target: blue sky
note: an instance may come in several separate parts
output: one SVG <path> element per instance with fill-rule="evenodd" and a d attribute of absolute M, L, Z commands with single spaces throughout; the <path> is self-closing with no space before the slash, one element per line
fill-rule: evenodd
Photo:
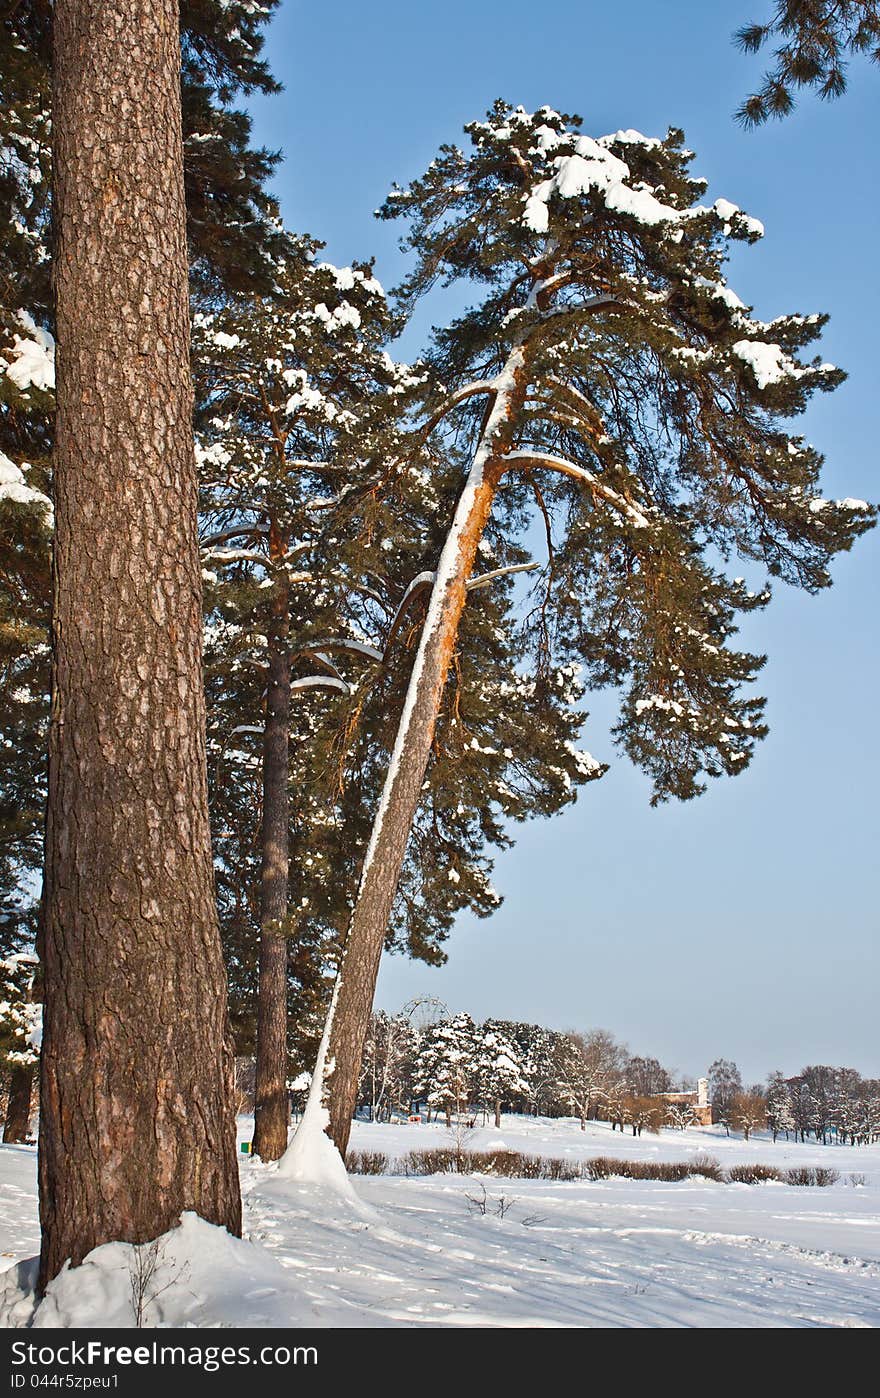
<path fill-rule="evenodd" d="M 880 1076 L 877 1019 L 878 958 L 877 537 L 872 534 L 835 567 L 836 587 L 813 598 L 779 587 L 771 607 L 743 633 L 748 647 L 770 652 L 761 688 L 768 695 L 771 732 L 745 775 L 719 781 L 698 801 L 649 810 L 647 784 L 609 745 L 614 696 L 593 695 L 583 744 L 613 768 L 560 817 L 518 829 L 516 846 L 498 860 L 495 881 L 506 902 L 489 923 L 461 917 L 442 970 L 386 957 L 377 1001 L 391 1010 L 417 993 L 437 995 L 455 1009 L 538 1021 L 558 1027 L 607 1027 L 640 1051 L 694 1075 L 716 1056 L 734 1057 L 750 1080 L 812 1062 L 838 1062 Z M 379 278 L 390 288 L 404 272 L 395 228 L 371 217 L 392 181 L 406 182 L 498 96 L 533 109 L 543 104 L 581 115 L 591 135 L 631 126 L 653 135 L 681 125 L 714 197 L 728 197 L 764 222 L 768 233 L 757 247 L 739 249 L 729 274 L 733 287 L 764 319 L 785 311 L 832 313 L 820 352 L 849 371 L 848 383 L 813 406 L 799 427 L 826 453 L 825 493 L 878 499 L 880 285 L 875 264 L 880 209 L 877 150 L 880 71 L 857 65 L 846 97 L 830 105 L 806 95 L 788 121 L 743 133 L 730 114 L 757 82 L 762 61 L 739 54 L 730 41 L 732 29 L 769 11 L 769 0 L 714 6 L 692 0 L 632 0 L 626 7 L 583 0 L 546 0 L 542 7 L 515 0 L 382 0 L 315 5 L 286 0 L 270 34 L 269 56 L 285 92 L 253 103 L 257 140 L 286 154 L 276 185 L 288 225 L 323 238 L 335 262 L 375 255 Z M 403 348 L 413 358 L 429 326 L 449 311 L 436 298 L 410 330 Z"/>

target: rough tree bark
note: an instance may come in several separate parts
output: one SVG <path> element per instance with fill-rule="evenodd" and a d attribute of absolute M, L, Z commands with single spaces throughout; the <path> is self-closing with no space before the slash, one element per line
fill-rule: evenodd
<path fill-rule="evenodd" d="M 41 1077 L 40 1205 L 43 1234 L 40 1282 L 44 1287 L 68 1258 L 76 1266 L 90 1249 L 111 1239 L 145 1242 L 174 1225 L 184 1209 L 238 1233 L 240 1214 L 232 1104 L 233 1059 L 214 897 L 208 820 L 201 655 L 201 608 L 188 346 L 189 329 L 180 104 L 179 26 L 177 0 L 56 0 L 54 15 L 53 153 L 57 247 L 55 270 L 59 354 L 55 459 L 56 513 L 53 706 L 50 745 L 44 928 L 45 1024 Z"/>
<path fill-rule="evenodd" d="M 28 1132 L 34 1073 L 34 1063 L 13 1067 L 10 1079 L 3 1135 L 3 1143 L 22 1143 L 28 1139 Z"/>
<path fill-rule="evenodd" d="M 331 1136 L 344 1158 L 347 1147 L 364 1043 L 387 926 L 424 777 L 477 548 L 489 518 L 527 387 L 527 358 L 523 345 L 516 345 L 493 389 L 493 400 L 437 571 L 389 770 L 366 857 L 345 948 L 329 1043 L 327 1095 Z"/>
<path fill-rule="evenodd" d="M 283 570 L 284 545 L 273 523 L 270 527 L 270 553 L 276 563 L 282 563 L 277 578 L 269 640 L 269 666 L 263 758 L 261 909 L 257 1026 L 254 1152 L 266 1160 L 277 1160 L 286 1150 L 289 1118 L 287 1091 L 287 986 L 288 944 L 285 932 L 287 913 L 289 865 L 289 741 L 291 694 L 291 665 L 288 641 L 289 625 L 289 590 Z"/>

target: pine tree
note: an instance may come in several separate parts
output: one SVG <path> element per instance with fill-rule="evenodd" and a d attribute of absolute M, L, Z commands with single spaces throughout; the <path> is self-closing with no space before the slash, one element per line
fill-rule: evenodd
<path fill-rule="evenodd" d="M 326 693 L 346 695 L 351 691 L 339 668 L 346 657 L 379 662 L 382 654 L 363 640 L 352 625 L 351 564 L 334 530 L 334 493 L 350 490 L 393 432 L 403 375 L 381 347 L 391 326 L 383 291 L 366 266 L 340 269 L 315 260 L 315 244 L 291 239 L 288 254 L 276 264 L 273 298 L 231 298 L 219 312 L 195 317 L 195 339 L 203 485 L 202 510 L 211 526 L 202 549 L 222 627 L 208 666 L 227 710 L 232 680 L 237 709 L 249 688 L 252 719 L 263 709 L 263 723 L 231 726 L 242 745 L 246 731 L 262 737 L 260 953 L 256 1037 L 256 1097 L 254 1150 L 265 1159 L 278 1159 L 287 1145 L 287 1049 L 291 744 L 295 737 L 302 805 L 309 806 L 306 768 L 318 753 Z M 294 844 L 303 857 L 316 841 L 305 811 L 296 812 Z M 309 895 L 298 889 L 300 909 L 310 906 Z M 246 661 L 245 694 L 237 672 Z M 326 812 L 319 805 L 308 812 L 319 820 Z M 291 712 L 302 696 L 304 713 Z"/>
<path fill-rule="evenodd" d="M 188 1208 L 235 1233 L 241 1228 L 226 996 L 213 890 L 206 782 L 204 703 L 201 675 L 201 610 L 189 350 L 189 317 L 177 3 L 107 0 L 100 25 L 84 0 L 58 0 L 54 7 L 52 116 L 56 309 L 60 355 L 55 446 L 54 665 L 41 952 L 45 994 L 40 1136 L 41 1286 L 105 1241 L 145 1242 L 168 1230 Z"/>
<path fill-rule="evenodd" d="M 528 1087 L 516 1045 L 506 1032 L 501 1022 L 489 1019 L 479 1026 L 476 1036 L 475 1071 L 476 1094 L 480 1101 L 494 1112 L 495 1127 L 500 1129 L 502 1105 L 514 1096 L 527 1091 Z"/>
<path fill-rule="evenodd" d="M 277 225 L 277 203 L 265 187 L 280 157 L 250 145 L 251 119 L 233 104 L 237 98 L 280 90 L 262 56 L 263 32 L 280 0 L 181 0 L 180 15 L 182 108 L 188 243 L 194 279 L 204 294 L 230 287 L 271 288 L 273 257 L 283 244 Z M 52 32 L 54 8 L 48 0 L 20 0 L 3 15 L 4 46 L 0 60 L 0 211 L 15 210 L 16 218 L 2 221 L 4 246 L 0 254 L 0 269 L 16 262 L 16 277 L 3 276 L 3 304 L 24 307 L 40 322 L 49 321 L 50 215 L 51 152 L 50 147 Z"/>
<path fill-rule="evenodd" d="M 3 18 L 6 41 L 0 61 L 0 742 L 4 755 L 0 779 L 0 901 L 8 915 L 3 926 L 18 925 L 30 898 L 29 889 L 41 864 L 49 678 L 48 627 L 52 512 L 49 496 L 50 423 L 54 402 L 53 337 L 36 322 L 47 323 L 49 299 L 49 80 L 45 53 L 24 41 L 21 11 Z M 0 938 L 0 954 L 17 949 L 17 942 Z"/>
<path fill-rule="evenodd" d="M 838 1068 L 834 1073 L 830 1118 L 831 1124 L 841 1142 L 855 1145 L 860 1117 L 862 1081 L 858 1071 L 848 1068 Z"/>
<path fill-rule="evenodd" d="M 0 513 L 0 746 L 4 757 L 0 772 L 0 904 L 8 908 L 25 906 L 41 863 L 49 682 L 48 625 L 49 621 L 52 508 L 48 494 L 47 402 L 52 402 L 53 366 L 46 335 L 19 321 L 16 328 L 8 327 L 6 344 L 0 336 Z M 8 950 L 0 933 L 0 952 Z"/>
<path fill-rule="evenodd" d="M 0 956 L 22 956 L 33 941 L 38 913 L 33 892 L 42 863 L 49 678 L 48 628 L 52 507 L 47 494 L 46 405 L 53 400 L 54 368 L 51 338 L 21 316 L 6 324 L 0 344 L 0 439 L 13 456 L 0 447 L 0 749 L 4 755 L 0 770 Z M 36 1054 L 29 1051 L 25 1059 L 7 1058 L 10 1078 L 4 1141 L 20 1141 L 26 1139 Z M 3 1002 L 15 1002 L 7 993 Z"/>
<path fill-rule="evenodd" d="M 766 1097 L 767 1123 L 775 1143 L 780 1132 L 784 1132 L 787 1140 L 790 1131 L 794 1130 L 794 1121 L 792 1112 L 788 1085 L 781 1072 L 775 1071 L 768 1079 Z"/>
<path fill-rule="evenodd" d="M 796 89 L 813 88 L 825 100 L 843 95 L 847 85 L 847 64 L 850 57 L 863 56 L 874 62 L 880 62 L 880 7 L 875 0 L 774 0 L 773 14 L 768 22 L 747 24 L 738 31 L 735 42 L 747 53 L 758 53 L 769 41 L 780 40 L 773 52 L 773 65 L 764 76 L 760 89 L 745 100 L 737 112 L 738 119 L 746 126 L 759 125 L 771 117 L 782 118 L 794 108 Z"/>
<path fill-rule="evenodd" d="M 429 1110 L 444 1111 L 447 1126 L 451 1128 L 454 1112 L 457 1122 L 467 1107 L 476 1082 L 477 1068 L 476 1058 L 477 1052 L 476 1028 L 471 1017 L 465 1013 L 459 1013 L 452 1018 L 431 1026 L 424 1032 L 416 1063 L 414 1088 L 417 1095 L 426 1097 Z"/>
<path fill-rule="evenodd" d="M 518 1023 L 510 1026 L 510 1033 L 516 1045 L 522 1065 L 526 1090 L 524 1095 L 529 1109 L 536 1115 L 558 1115 L 562 1108 L 558 1085 L 567 1045 L 567 1036 L 557 1031 L 547 1029 L 539 1025 Z"/>
<path fill-rule="evenodd" d="M 11 454 L 0 448 L 0 747 L 4 756 L 0 771 L 0 955 L 25 955 L 24 948 L 33 944 L 37 913 L 34 890 L 42 863 L 48 718 L 49 664 L 50 544 L 53 512 L 48 494 L 47 406 L 53 401 L 54 359 L 52 339 L 21 312 L 11 323 L 7 318 L 0 344 L 0 439 Z M 11 1073 L 4 1141 L 22 1141 L 27 1135 L 36 1053 L 6 1061 Z"/>
<path fill-rule="evenodd" d="M 817 492 L 821 456 L 779 423 L 802 409 L 812 391 L 833 389 L 844 376 L 833 367 L 798 355 L 822 331 L 823 316 L 782 315 L 768 325 L 753 318 L 722 277 L 728 239 L 754 242 L 761 226 L 724 199 L 703 206 L 704 183 L 692 177 L 679 131 L 659 142 L 625 130 L 597 141 L 578 132 L 579 121 L 544 108 L 533 115 L 498 102 L 486 121 L 470 125 L 471 152 L 445 146 L 424 177 L 390 196 L 381 212 L 409 218 L 417 266 L 403 287 L 406 305 L 439 281 L 466 279 L 485 288 L 484 300 L 436 338 L 432 359 L 445 393 L 429 410 L 426 427 L 470 441 L 471 463 L 434 577 L 430 604 L 350 926 L 330 1049 L 334 1067 L 329 1087 L 334 1140 L 346 1144 L 378 959 L 426 769 L 474 561 L 492 511 L 515 531 L 533 499 L 550 527 L 552 554 L 534 641 L 540 655 L 553 646 L 586 664 L 589 681 L 623 688 L 617 741 L 654 782 L 654 801 L 698 795 L 707 777 L 742 772 L 764 732 L 761 699 L 742 692 L 755 678 L 763 659 L 729 647 L 738 614 L 765 605 L 770 593 L 728 578 L 713 560 L 735 551 L 809 591 L 829 585 L 829 560 L 873 523 L 873 510 L 861 500 L 827 501 Z"/>
<path fill-rule="evenodd" d="M 4 1143 L 24 1142 L 28 1135 L 34 1068 L 38 1060 L 41 1029 L 41 1007 L 34 999 L 33 986 L 38 967 L 38 960 L 32 953 L 18 952 L 0 960 L 0 1062 L 10 1076 L 7 1108 L 3 1134 Z"/>

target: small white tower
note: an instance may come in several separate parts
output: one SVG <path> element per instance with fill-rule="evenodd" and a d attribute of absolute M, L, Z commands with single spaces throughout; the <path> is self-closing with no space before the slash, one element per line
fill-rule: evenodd
<path fill-rule="evenodd" d="M 708 1080 L 705 1076 L 698 1079 L 698 1106 L 704 1107 L 709 1105 L 708 1090 Z"/>

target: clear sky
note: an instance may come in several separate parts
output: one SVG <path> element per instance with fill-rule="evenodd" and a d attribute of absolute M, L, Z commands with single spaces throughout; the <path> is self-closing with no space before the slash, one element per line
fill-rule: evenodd
<path fill-rule="evenodd" d="M 614 695 L 594 695 L 583 744 L 613 768 L 560 817 L 517 829 L 517 845 L 498 859 L 494 882 L 506 901 L 490 922 L 461 917 L 442 970 L 386 956 L 377 1002 L 391 1010 L 413 995 L 430 994 L 470 1013 L 532 1020 L 560 1028 L 601 1026 L 683 1072 L 698 1074 L 715 1056 L 734 1057 L 749 1081 L 814 1062 L 844 1063 L 880 1076 L 878 1021 L 878 758 L 877 535 L 871 534 L 836 565 L 836 587 L 816 598 L 779 587 L 771 607 L 742 633 L 748 646 L 771 654 L 760 688 L 768 695 L 771 731 L 744 776 L 716 781 L 699 801 L 649 810 L 647 784 L 610 746 Z M 713 197 L 726 196 L 766 223 L 764 242 L 737 251 L 730 282 L 764 319 L 786 311 L 832 313 L 820 352 L 851 373 L 845 386 L 817 402 L 799 426 L 826 454 L 825 492 L 878 500 L 880 285 L 876 272 L 880 71 L 858 65 L 845 98 L 829 105 L 805 95 L 793 117 L 749 133 L 730 116 L 758 79 L 762 61 L 739 54 L 730 41 L 733 28 L 769 13 L 770 1 L 637 0 L 615 5 L 590 1 L 388 0 L 315 4 L 285 0 L 271 32 L 269 55 L 285 93 L 254 103 L 257 140 L 286 154 L 276 185 L 288 225 L 323 238 L 335 262 L 375 255 L 381 282 L 392 287 L 404 271 L 395 228 L 371 218 L 389 186 L 420 174 L 442 141 L 458 141 L 464 121 L 480 117 L 495 98 L 579 113 L 591 135 L 632 126 L 650 135 L 681 125 Z M 414 358 L 430 320 L 426 312 L 403 347 Z M 435 300 L 430 319 L 446 314 Z"/>

